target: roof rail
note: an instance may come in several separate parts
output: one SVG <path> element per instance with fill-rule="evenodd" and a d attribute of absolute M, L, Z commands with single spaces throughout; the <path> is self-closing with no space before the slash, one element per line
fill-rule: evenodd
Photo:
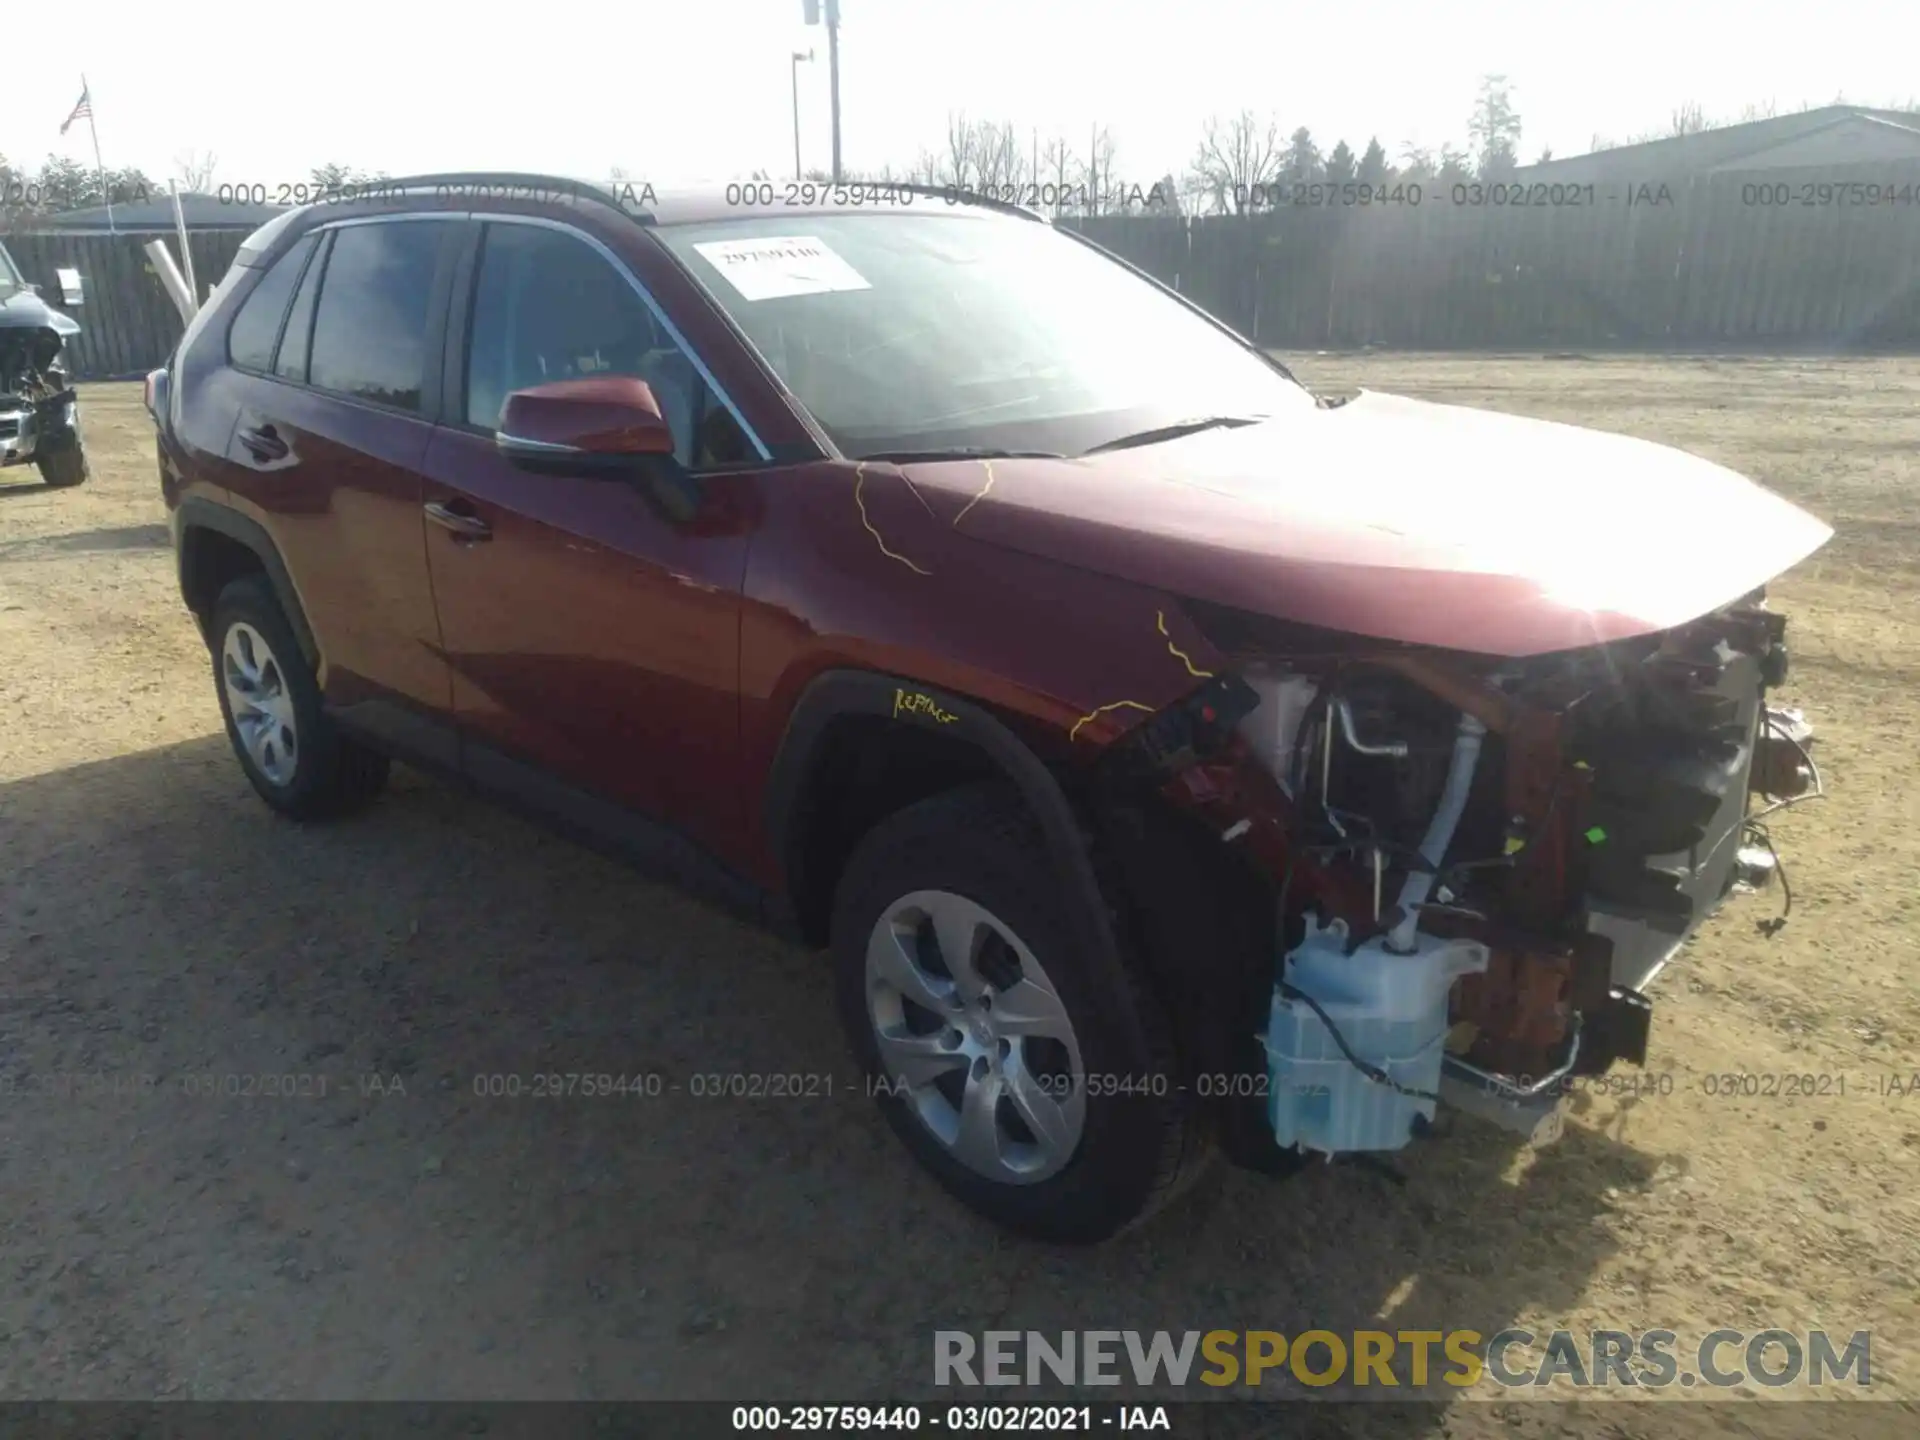
<path fill-rule="evenodd" d="M 623 202 L 612 190 L 576 178 L 522 172 L 467 171 L 378 178 L 349 183 L 340 187 L 344 198 L 370 197 L 424 190 L 471 190 L 483 196 L 488 190 L 508 191 L 521 190 L 559 193 L 614 209 L 627 218 L 645 226 L 653 223 L 653 214 Z"/>
<path fill-rule="evenodd" d="M 1052 224 L 1050 217 L 1036 209 L 975 192 L 963 185 L 891 180 L 840 181 L 842 187 L 864 186 L 876 190 L 892 189 L 941 197 L 953 204 L 971 204 L 1045 224 Z M 824 186 L 835 182 L 814 182 Z"/>

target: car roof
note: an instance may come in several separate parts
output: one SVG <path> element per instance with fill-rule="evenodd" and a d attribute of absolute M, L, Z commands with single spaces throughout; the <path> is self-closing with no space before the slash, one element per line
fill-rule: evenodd
<path fill-rule="evenodd" d="M 1042 213 L 968 189 L 903 181 L 747 181 L 691 187 L 658 188 L 645 181 L 595 181 L 531 172 L 453 172 L 403 177 L 381 177 L 330 189 L 325 196 L 287 209 L 245 237 L 233 262 L 236 267 L 254 267 L 281 252 L 281 243 L 331 220 L 366 217 L 419 207 L 424 200 L 435 210 L 485 207 L 489 202 L 519 205 L 550 203 L 615 209 L 634 223 L 650 228 L 712 223 L 730 220 L 846 214 L 930 214 L 979 219 L 1011 217 L 1047 226 L 1052 222 Z"/>

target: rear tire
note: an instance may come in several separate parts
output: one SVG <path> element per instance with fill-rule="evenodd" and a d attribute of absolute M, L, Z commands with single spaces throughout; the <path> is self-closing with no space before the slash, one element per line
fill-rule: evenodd
<path fill-rule="evenodd" d="M 1064 915 L 1055 868 L 1037 827 L 1009 787 L 979 784 L 935 796 L 881 821 L 855 848 L 837 888 L 831 934 L 836 994 L 848 1038 L 884 1115 L 908 1150 L 952 1195 L 996 1224 L 1033 1238 L 1070 1243 L 1098 1243 L 1141 1221 L 1172 1199 L 1207 1152 L 1179 1078 L 1167 1017 L 1120 955 L 1084 953 Z"/>
<path fill-rule="evenodd" d="M 69 443 L 39 454 L 35 462 L 44 483 L 51 488 L 70 488 L 82 484 L 90 478 L 90 470 L 84 450 L 76 437 Z"/>
<path fill-rule="evenodd" d="M 215 685 L 230 742 L 254 790 L 276 811 L 299 820 L 334 818 L 363 808 L 381 793 L 389 772 L 389 759 L 342 735 L 323 710 L 318 685 L 265 576 L 253 573 L 228 583 L 215 602 L 209 627 Z"/>

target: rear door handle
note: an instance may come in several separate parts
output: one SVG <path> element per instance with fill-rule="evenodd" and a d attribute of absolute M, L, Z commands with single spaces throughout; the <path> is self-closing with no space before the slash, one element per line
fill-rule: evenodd
<path fill-rule="evenodd" d="M 429 502 L 423 508 L 428 520 L 462 538 L 477 541 L 491 539 L 492 533 L 490 525 L 477 515 L 452 508 L 451 503 Z"/>
<path fill-rule="evenodd" d="M 256 461 L 265 464 L 285 459 L 291 454 L 291 448 L 270 422 L 254 426 L 241 428 L 238 432 L 238 438 L 243 446 Z"/>

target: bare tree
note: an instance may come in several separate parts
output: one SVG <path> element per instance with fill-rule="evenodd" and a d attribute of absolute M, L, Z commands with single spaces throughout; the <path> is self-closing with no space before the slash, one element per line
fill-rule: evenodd
<path fill-rule="evenodd" d="M 1114 187 L 1113 176 L 1116 162 L 1117 144 L 1106 126 L 1096 126 L 1090 135 L 1088 157 L 1080 177 L 1082 193 L 1079 199 L 1081 207 L 1089 215 L 1100 214 L 1107 206 L 1108 194 Z"/>
<path fill-rule="evenodd" d="M 1407 142 L 1402 145 L 1401 162 L 1396 173 L 1398 179 L 1408 181 L 1431 181 L 1437 172 L 1432 150 Z"/>
<path fill-rule="evenodd" d="M 1041 199 L 1056 217 L 1064 213 L 1069 206 L 1075 166 L 1074 152 L 1066 139 L 1056 136 L 1046 141 L 1041 150 L 1035 180 L 1041 187 Z"/>
<path fill-rule="evenodd" d="M 1201 142 L 1189 167 L 1190 187 L 1216 213 L 1246 214 L 1264 204 L 1281 172 L 1283 150 L 1274 120 L 1258 121 L 1250 110 L 1244 110 L 1225 122 L 1213 117 L 1206 122 Z"/>
<path fill-rule="evenodd" d="M 212 191 L 218 162 L 215 153 L 190 150 L 175 156 L 175 177 L 182 193 L 206 194 Z"/>
<path fill-rule="evenodd" d="M 1504 75 L 1486 75 L 1482 80 L 1480 92 L 1468 124 L 1478 172 L 1482 178 L 1496 177 L 1517 168 L 1521 121 L 1512 99 L 1511 87 Z"/>
<path fill-rule="evenodd" d="M 1028 157 L 1019 142 L 1014 126 L 1009 122 L 982 122 L 973 127 L 973 153 L 981 187 L 989 193 L 1013 199 L 1027 180 Z"/>
<path fill-rule="evenodd" d="M 1698 102 L 1687 102 L 1673 110 L 1670 117 L 1669 136 L 1678 137 L 1699 133 L 1711 127 L 1703 108 Z"/>
<path fill-rule="evenodd" d="M 1438 171 L 1435 178 L 1438 183 L 1450 185 L 1470 179 L 1474 177 L 1473 158 L 1469 152 L 1451 143 L 1447 143 L 1441 148 Z"/>
<path fill-rule="evenodd" d="M 924 177 L 928 182 L 1010 199 L 1017 197 L 1029 178 L 1030 159 L 1012 122 L 972 121 L 959 111 L 949 113 L 944 153 L 936 156 L 923 152 L 914 170 L 915 178 Z"/>
<path fill-rule="evenodd" d="M 975 128 L 962 112 L 950 112 L 948 117 L 946 152 L 942 160 L 939 178 L 942 183 L 959 188 L 970 188 L 976 183 Z"/>

